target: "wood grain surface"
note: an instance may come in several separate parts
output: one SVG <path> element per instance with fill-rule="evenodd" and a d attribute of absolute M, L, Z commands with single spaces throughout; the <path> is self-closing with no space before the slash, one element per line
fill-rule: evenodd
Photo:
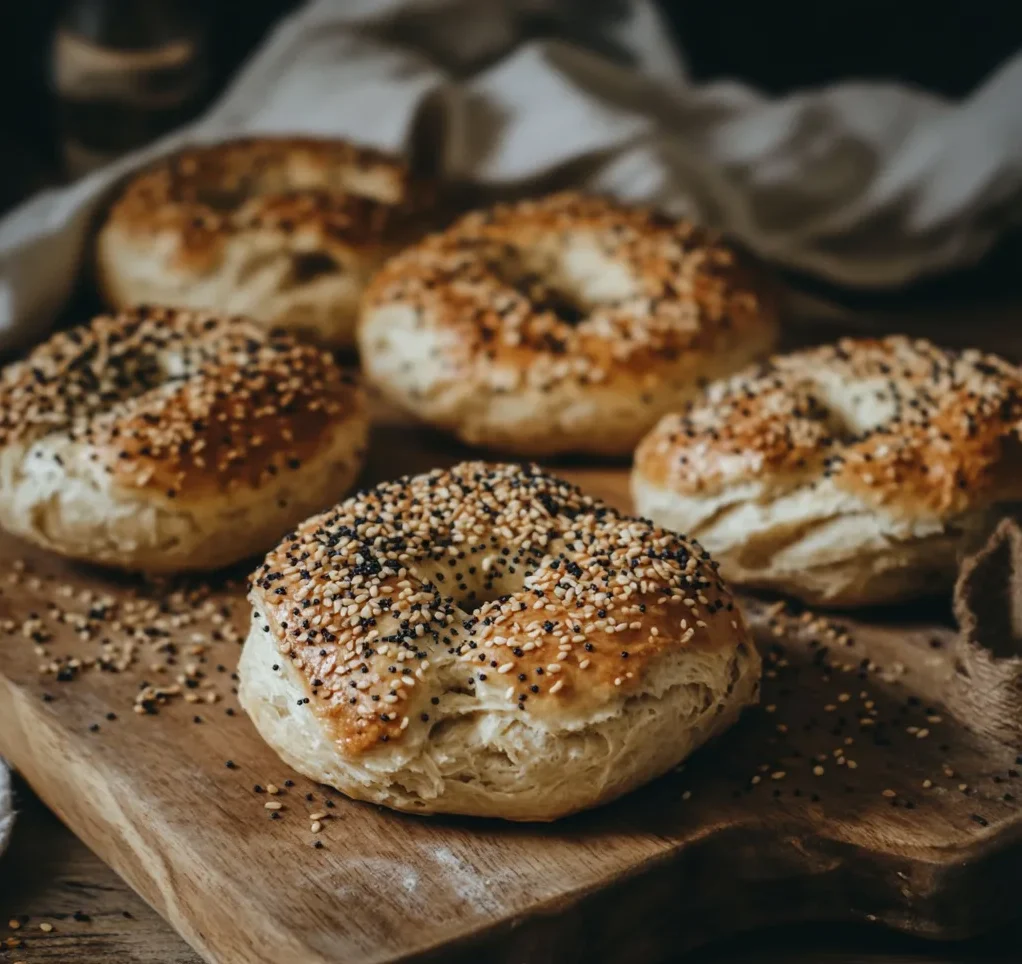
<path fill-rule="evenodd" d="M 25 785 L 18 786 L 19 831 L 11 851 L 0 860 L 0 961 L 41 964 L 201 964 L 201 959 L 132 889 L 52 815 Z M 1017 960 L 1017 930 L 1001 930 L 967 942 L 936 942 L 910 937 L 875 926 L 837 926 L 828 924 L 772 928 L 717 941 L 710 947 L 671 959 L 673 964 L 1014 964 Z M 39 925 L 49 924 L 55 929 L 46 934 Z M 6 939 L 18 942 L 18 947 L 5 947 Z M 10 920 L 18 921 L 17 931 L 8 926 Z"/>
<path fill-rule="evenodd" d="M 0 619 L 13 620 L 0 642 L 0 747 L 50 807 L 211 962 L 375 962 L 403 960 L 636 961 L 659 959 L 736 930 L 800 920 L 879 923 L 918 934 L 960 938 L 1013 918 L 1022 875 L 1022 815 L 1012 796 L 1017 776 L 1015 750 L 980 739 L 953 723 L 934 702 L 947 668 L 949 631 L 934 623 L 882 627 L 777 612 L 763 603 L 750 603 L 768 665 L 763 706 L 680 771 L 611 806 L 552 826 L 508 826 L 490 821 L 406 817 L 348 801 L 287 772 L 236 708 L 229 676 L 239 648 L 224 622 L 243 632 L 249 612 L 238 590 L 215 590 L 202 618 L 173 635 L 140 643 L 132 666 L 123 672 L 68 671 L 64 682 L 40 672 L 37 632 L 49 657 L 94 654 L 100 641 L 80 641 L 75 619 L 61 614 L 94 610 L 108 594 L 124 608 L 159 605 L 169 589 L 138 585 L 30 552 L 8 540 L 0 544 L 8 572 L 0 597 Z M 201 645 L 198 700 L 217 692 L 217 703 L 174 701 L 154 715 L 132 713 L 134 695 L 152 676 L 150 660 L 170 642 L 185 662 L 190 646 Z M 424 432 L 385 426 L 378 433 L 366 482 L 453 461 L 465 454 Z M 562 473 L 619 505 L 626 503 L 625 468 L 565 466 Z M 279 819 L 265 809 L 267 784 L 281 787 Z M 330 807 L 322 834 L 311 834 L 309 814 Z M 12 571 L 14 557 L 28 558 L 27 572 Z M 106 627 L 104 638 L 117 642 L 120 624 Z"/>

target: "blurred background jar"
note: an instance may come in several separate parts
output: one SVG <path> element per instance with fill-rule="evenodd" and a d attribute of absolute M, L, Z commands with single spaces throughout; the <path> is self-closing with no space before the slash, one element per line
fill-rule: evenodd
<path fill-rule="evenodd" d="M 54 31 L 50 64 L 50 77 L 55 99 L 55 124 L 65 178 L 76 178 L 149 142 L 193 117 L 202 105 L 208 82 L 207 24 L 198 3 L 185 0 L 71 0 L 64 5 Z"/>

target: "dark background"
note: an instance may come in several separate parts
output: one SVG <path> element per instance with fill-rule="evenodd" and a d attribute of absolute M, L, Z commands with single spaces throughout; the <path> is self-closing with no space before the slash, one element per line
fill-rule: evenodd
<path fill-rule="evenodd" d="M 966 96 L 1022 45 L 1022 3 L 1017 0 L 934 0 L 930 3 L 876 0 L 662 0 L 658 3 L 683 49 L 695 79 L 736 78 L 777 94 L 854 77 L 903 81 L 951 97 Z M 62 0 L 0 0 L 0 213 L 27 194 L 60 178 L 53 105 L 46 77 L 49 40 L 61 8 Z M 291 0 L 195 0 L 207 13 L 212 74 L 207 94 L 212 97 L 279 16 L 300 4 Z M 989 294 L 1022 290 L 1022 240 L 1010 237 L 977 268 L 952 278 L 931 280 L 908 291 L 885 294 L 886 301 L 971 296 L 977 289 Z M 846 302 L 875 302 L 877 295 L 823 291 Z"/>

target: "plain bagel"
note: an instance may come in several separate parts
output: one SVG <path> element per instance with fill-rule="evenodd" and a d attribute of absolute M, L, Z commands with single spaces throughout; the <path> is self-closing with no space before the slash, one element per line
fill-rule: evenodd
<path fill-rule="evenodd" d="M 682 414 L 665 417 L 637 449 L 632 479 L 636 510 L 660 524 L 691 534 L 709 547 L 729 580 L 836 606 L 875 604 L 947 589 L 954 580 L 959 555 L 1022 497 L 1022 378 L 1016 366 L 977 351 L 948 352 L 925 341 L 894 337 L 883 340 L 845 340 L 836 345 L 775 357 L 770 362 L 710 386 L 703 398 Z"/>
<path fill-rule="evenodd" d="M 250 321 L 177 310 L 140 308 L 52 336 L 25 359 L 6 368 L 0 381 L 0 522 L 8 531 L 64 555 L 88 561 L 153 572 L 215 568 L 264 550 L 298 521 L 346 493 L 362 465 L 368 422 L 361 392 L 325 351 L 301 344 Z"/>
<path fill-rule="evenodd" d="M 537 468 L 472 462 L 380 485 L 305 523 L 281 542 L 252 577 L 253 621 L 240 663 L 240 700 L 264 738 L 294 769 L 353 797 L 417 813 L 447 812 L 524 820 L 549 820 L 611 799 L 671 769 L 703 742 L 730 726 L 758 692 L 760 660 L 732 596 L 701 546 L 615 511 Z"/>
<path fill-rule="evenodd" d="M 187 149 L 132 178 L 111 210 L 97 241 L 98 284 L 111 307 L 122 309 L 138 303 L 167 304 L 246 316 L 300 333 L 332 348 L 352 346 L 359 301 L 367 280 L 387 257 L 421 233 L 421 221 L 432 199 L 431 188 L 412 179 L 404 163 L 390 156 L 340 141 L 262 137 Z"/>
<path fill-rule="evenodd" d="M 473 444 L 534 456 L 568 452 L 626 455 L 660 416 L 691 399 L 706 380 L 731 373 L 773 348 L 778 323 L 768 284 L 731 249 L 691 225 L 597 197 L 561 194 L 467 215 L 444 233 L 430 237 L 390 260 L 367 289 L 359 334 L 360 354 L 368 379 L 398 407 Z"/>

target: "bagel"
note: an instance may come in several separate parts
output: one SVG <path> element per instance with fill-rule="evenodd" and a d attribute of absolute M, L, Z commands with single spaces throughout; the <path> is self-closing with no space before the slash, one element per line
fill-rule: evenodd
<path fill-rule="evenodd" d="M 59 553 L 82 560 L 149 572 L 216 568 L 270 547 L 291 525 L 340 497 L 352 484 L 362 464 L 368 422 L 361 393 L 328 354 L 246 320 L 177 310 L 140 308 L 53 336 L 25 359 L 6 368 L 0 379 L 0 524 L 10 532 Z"/>
<path fill-rule="evenodd" d="M 835 345 L 774 357 L 770 362 L 715 384 L 685 413 L 665 417 L 638 447 L 631 481 L 637 511 L 662 525 L 696 536 L 719 559 L 724 577 L 737 583 L 777 591 L 828 606 L 856 606 L 885 603 L 948 589 L 955 579 L 959 556 L 1022 497 L 1020 370 L 1001 359 L 975 351 L 947 352 L 923 340 L 894 337 L 881 340 L 844 340 Z"/>
<path fill-rule="evenodd" d="M 562 194 L 467 215 L 444 233 L 430 237 L 390 260 L 367 288 L 358 339 L 366 377 L 399 408 L 475 444 L 531 456 L 578 453 L 626 456 L 660 416 L 689 400 L 707 379 L 730 373 L 770 350 L 777 336 L 777 311 L 768 285 L 734 252 L 693 226 L 598 197 Z"/>
<path fill-rule="evenodd" d="M 388 256 L 420 233 L 419 224 L 433 194 L 427 185 L 413 182 L 405 165 L 393 157 L 338 141 L 263 137 L 189 149 L 171 157 L 132 179 L 112 208 L 97 240 L 97 274 L 100 291 L 112 308 L 123 309 L 138 303 L 165 304 L 246 316 L 290 330 L 330 347 L 351 347 L 360 296 L 369 277 Z"/>
<path fill-rule="evenodd" d="M 241 702 L 265 740 L 297 771 L 359 799 L 417 813 L 445 812 L 524 820 L 548 820 L 607 801 L 671 769 L 703 742 L 730 726 L 758 692 L 760 661 L 739 610 L 702 547 L 623 515 L 535 467 L 468 462 L 450 469 L 386 483 L 306 522 L 274 549 L 252 578 L 253 621 L 239 666 Z"/>

